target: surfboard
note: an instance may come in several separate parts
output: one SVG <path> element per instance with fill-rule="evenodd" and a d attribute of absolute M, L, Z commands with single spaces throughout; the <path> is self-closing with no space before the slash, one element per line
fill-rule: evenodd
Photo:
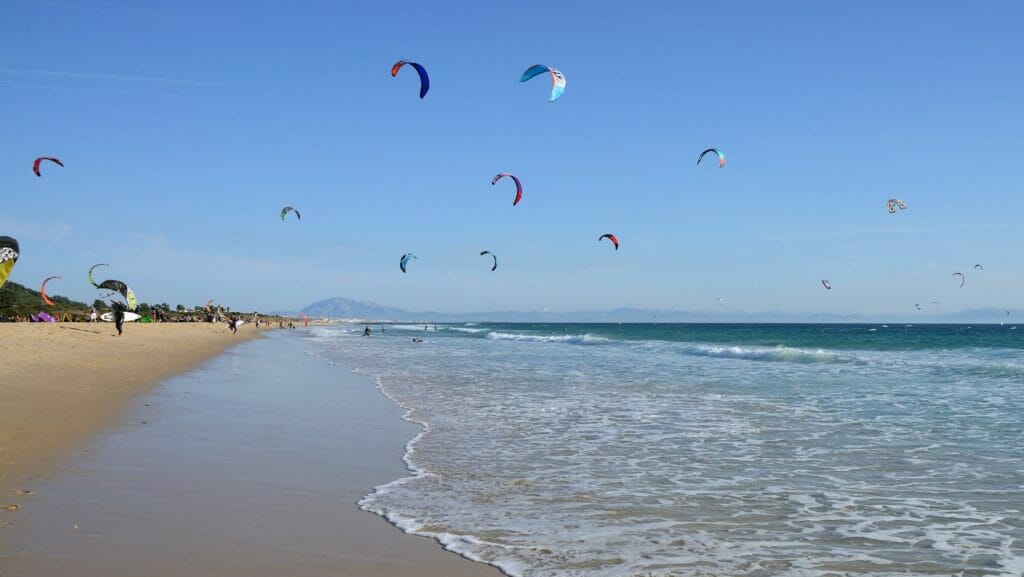
<path fill-rule="evenodd" d="M 142 317 L 139 314 L 131 312 L 125 312 L 124 315 L 124 321 L 129 322 L 138 320 Z M 100 319 L 107 322 L 114 322 L 114 315 L 112 312 L 108 312 L 101 315 Z"/>
<path fill-rule="evenodd" d="M 247 321 L 239 319 L 241 320 L 239 320 L 235 321 L 235 325 L 236 329 L 245 323 Z"/>

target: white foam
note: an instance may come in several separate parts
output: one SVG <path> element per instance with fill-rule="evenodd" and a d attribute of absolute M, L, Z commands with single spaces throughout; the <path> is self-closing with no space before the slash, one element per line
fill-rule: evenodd
<path fill-rule="evenodd" d="M 541 342 L 564 343 L 592 345 L 611 343 L 609 339 L 588 334 L 574 335 L 539 335 L 493 331 L 487 334 L 487 338 L 493 340 L 503 340 L 527 342 Z"/>
<path fill-rule="evenodd" d="M 807 363 L 832 363 L 839 362 L 843 359 L 836 353 L 821 349 L 809 350 L 781 346 L 777 347 L 748 347 L 723 345 L 683 344 L 680 349 L 686 354 L 711 357 Z"/>

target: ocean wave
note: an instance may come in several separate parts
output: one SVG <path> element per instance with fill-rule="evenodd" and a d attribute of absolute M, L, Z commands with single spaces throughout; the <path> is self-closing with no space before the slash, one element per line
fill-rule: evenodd
<path fill-rule="evenodd" d="M 426 330 L 432 331 L 435 330 L 433 323 L 426 323 L 421 325 L 403 324 L 386 325 L 387 328 L 392 330 L 415 331 L 424 332 L 424 327 L 428 327 Z"/>
<path fill-rule="evenodd" d="M 486 333 L 486 339 L 525 342 L 544 342 L 589 345 L 599 345 L 619 343 L 643 347 L 672 348 L 687 355 L 720 358 L 799 363 L 818 363 L 827 364 L 851 360 L 839 354 L 822 349 L 811 350 L 782 346 L 772 347 L 748 347 L 718 344 L 679 343 L 668 341 L 620 341 L 587 333 L 571 335 L 541 335 L 496 331 Z"/>
<path fill-rule="evenodd" d="M 487 332 L 488 329 L 478 328 L 451 327 L 446 327 L 445 331 L 446 330 L 456 332 L 475 334 L 480 333 Z"/>
<path fill-rule="evenodd" d="M 772 347 L 744 347 L 738 346 L 686 344 L 681 346 L 683 353 L 688 355 L 709 357 L 784 362 L 807 363 L 822 363 L 826 364 L 841 362 L 845 360 L 841 355 L 821 349 L 809 350 L 782 346 Z"/>
<path fill-rule="evenodd" d="M 588 334 L 572 335 L 534 335 L 494 331 L 487 333 L 486 338 L 492 340 L 501 340 L 531 342 L 551 342 L 590 345 L 606 344 L 612 341 L 609 339 Z"/>

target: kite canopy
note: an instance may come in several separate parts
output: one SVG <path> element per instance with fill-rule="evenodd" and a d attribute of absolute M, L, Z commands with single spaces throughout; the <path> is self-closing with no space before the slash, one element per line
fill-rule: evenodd
<path fill-rule="evenodd" d="M 975 266 L 974 264 L 974 268 L 978 270 L 984 270 L 983 266 L 980 264 L 976 264 Z"/>
<path fill-rule="evenodd" d="M 62 279 L 62 276 L 51 276 L 45 279 L 42 283 L 40 290 L 42 301 L 46 304 L 50 306 L 54 306 L 56 304 L 51 300 L 49 299 L 45 291 L 47 283 L 51 280 L 56 279 Z"/>
<path fill-rule="evenodd" d="M 829 280 L 825 279 L 821 279 L 821 283 L 825 289 L 830 290 L 832 289 L 832 286 Z"/>
<path fill-rule="evenodd" d="M 713 152 L 718 156 L 720 169 L 725 167 L 726 161 L 725 155 L 720 151 L 716 148 L 708 148 L 701 153 L 698 158 L 697 165 L 699 166 L 704 156 L 708 154 Z"/>
<path fill-rule="evenodd" d="M 887 211 L 891 214 L 895 213 L 897 207 L 901 210 L 906 210 L 906 205 L 904 201 L 900 199 L 896 198 L 892 198 L 887 201 Z"/>
<path fill-rule="evenodd" d="M 0 288 L 5 284 L 13 268 L 19 257 L 20 250 L 18 242 L 14 238 L 6 236 L 0 236 Z"/>
<path fill-rule="evenodd" d="M 205 307 L 205 311 L 209 313 L 210 311 L 211 313 L 211 307 L 212 303 L 217 299 L 209 299 L 206 304 Z"/>
<path fill-rule="evenodd" d="M 406 253 L 401 257 L 400 262 L 400 268 L 403 273 L 406 273 L 407 263 L 412 259 L 419 259 L 411 253 Z"/>
<path fill-rule="evenodd" d="M 566 81 L 565 76 L 557 69 L 544 65 L 537 64 L 530 67 L 521 75 L 520 82 L 525 82 L 543 73 L 549 73 L 552 80 L 552 87 L 549 99 L 549 102 L 554 102 L 562 95 L 565 89 Z"/>
<path fill-rule="evenodd" d="M 47 160 L 52 162 L 62 167 L 64 167 L 63 163 L 58 159 L 54 157 L 40 157 L 36 158 L 33 164 L 33 171 L 37 177 L 41 177 L 40 165 L 43 160 Z"/>
<path fill-rule="evenodd" d="M 110 266 L 105 263 L 100 263 L 92 266 L 89 270 L 87 275 L 89 281 L 93 286 L 98 288 L 99 286 L 94 280 L 92 274 L 94 269 L 101 266 Z"/>
<path fill-rule="evenodd" d="M 619 242 L 617 238 L 614 234 L 608 233 L 599 237 L 599 242 L 605 238 L 607 238 L 614 244 L 615 250 L 619 250 Z"/>
<path fill-rule="evenodd" d="M 400 69 L 407 64 L 415 68 L 419 76 L 421 85 L 420 87 L 419 98 L 423 99 L 429 90 L 430 85 L 428 75 L 424 67 L 418 63 L 405 60 L 400 60 L 394 64 L 391 70 L 392 77 L 396 77 Z"/>
<path fill-rule="evenodd" d="M 917 311 L 918 310 L 922 310 L 922 308 L 920 304 L 915 303 L 914 305 Z"/>
<path fill-rule="evenodd" d="M 284 221 L 286 216 L 288 212 L 294 212 L 296 215 L 298 220 L 301 220 L 301 215 L 299 211 L 293 207 L 287 206 L 282 209 L 280 215 L 282 221 Z"/>
<path fill-rule="evenodd" d="M 509 173 L 504 172 L 496 175 L 492 180 L 492 187 L 503 177 L 509 177 L 516 183 L 516 195 L 513 202 L 513 206 L 516 206 L 523 196 L 523 187 L 519 178 Z"/>
<path fill-rule="evenodd" d="M 497 262 L 496 255 L 487 250 L 485 250 L 480 252 L 480 256 L 488 255 L 492 256 L 493 260 L 493 265 L 491 269 L 491 271 L 495 271 L 497 267 Z"/>
<path fill-rule="evenodd" d="M 964 287 L 966 282 L 966 278 L 964 274 L 961 272 L 956 272 L 951 275 L 954 276 L 959 276 L 961 280 L 960 288 Z"/>
<path fill-rule="evenodd" d="M 123 282 L 118 280 L 110 279 L 104 281 L 97 286 L 98 289 L 110 290 L 120 294 L 125 298 L 129 310 L 134 311 L 137 306 L 137 301 L 134 292 Z"/>

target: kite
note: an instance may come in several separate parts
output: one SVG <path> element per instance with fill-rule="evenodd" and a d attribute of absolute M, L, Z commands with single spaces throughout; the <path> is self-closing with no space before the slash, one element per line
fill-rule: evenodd
<path fill-rule="evenodd" d="M 552 79 L 552 87 L 549 102 L 554 102 L 561 96 L 565 88 L 566 80 L 562 72 L 554 68 L 547 66 L 538 64 L 530 67 L 521 75 L 520 82 L 525 82 L 543 73 L 549 73 Z"/>
<path fill-rule="evenodd" d="M 956 272 L 951 276 L 959 276 L 961 277 L 961 281 L 960 288 L 964 287 L 966 282 L 966 278 L 964 274 L 960 272 Z"/>
<path fill-rule="evenodd" d="M 887 209 L 890 214 L 895 213 L 897 207 L 901 210 L 905 210 L 906 206 L 905 202 L 900 199 L 896 198 L 892 198 L 887 201 Z"/>
<path fill-rule="evenodd" d="M 40 157 L 36 158 L 33 164 L 33 171 L 37 177 L 41 177 L 40 165 L 43 160 L 48 160 L 62 167 L 64 167 L 63 163 L 58 159 L 54 157 Z"/>
<path fill-rule="evenodd" d="M 421 85 L 419 95 L 420 99 L 423 99 L 427 93 L 430 85 L 427 73 L 424 67 L 418 63 L 404 60 L 400 60 L 394 64 L 391 70 L 392 77 L 396 77 L 402 66 L 407 64 L 415 68 L 419 76 Z"/>
<path fill-rule="evenodd" d="M 516 183 L 516 195 L 513 202 L 513 206 L 516 206 L 523 196 L 523 189 L 522 184 L 519 178 L 509 173 L 504 173 L 504 172 L 496 175 L 492 180 L 492 187 L 503 177 L 509 177 Z"/>
<path fill-rule="evenodd" d="M 207 313 L 211 312 L 211 304 L 216 300 L 214 299 L 209 299 L 204 308 Z"/>
<path fill-rule="evenodd" d="M 52 300 L 48 298 L 45 291 L 46 285 L 49 281 L 54 279 L 58 279 L 62 280 L 62 276 L 50 276 L 43 281 L 40 290 L 41 296 L 44 303 L 50 306 L 55 306 L 55 304 Z"/>
<path fill-rule="evenodd" d="M 723 297 L 716 297 L 716 301 L 721 305 L 722 304 L 724 304 L 725 300 Z"/>
<path fill-rule="evenodd" d="M 19 257 L 20 248 L 18 243 L 14 238 L 6 236 L 0 236 L 0 288 L 4 285 Z"/>
<path fill-rule="evenodd" d="M 491 271 L 495 271 L 497 267 L 497 259 L 495 255 L 489 251 L 485 250 L 481 252 L 480 251 L 480 256 L 489 255 L 491 255 L 493 259 L 493 265 L 491 269 Z"/>
<path fill-rule="evenodd" d="M 128 306 L 128 310 L 134 311 L 137 306 L 137 301 L 134 292 L 122 281 L 110 279 L 104 281 L 97 286 L 98 289 L 106 289 L 121 294 L 126 300 Z"/>
<path fill-rule="evenodd" d="M 830 290 L 832 289 L 832 286 L 829 280 L 825 279 L 821 279 L 821 283 L 825 289 Z"/>
<path fill-rule="evenodd" d="M 973 266 L 975 267 L 974 268 L 978 270 L 984 270 L 983 266 L 981 264 L 977 264 Z"/>
<path fill-rule="evenodd" d="M 699 166 L 704 156 L 712 152 L 718 156 L 720 169 L 725 167 L 726 161 L 725 155 L 720 151 L 716 148 L 710 148 L 705 150 L 700 154 L 698 158 L 697 165 Z"/>
<path fill-rule="evenodd" d="M 599 242 L 605 238 L 608 238 L 614 245 L 616 252 L 619 248 L 619 242 L 617 238 L 614 234 L 608 233 L 599 237 Z"/>
<path fill-rule="evenodd" d="M 918 310 L 922 310 L 922 308 L 920 304 L 915 303 L 914 305 L 917 311 Z"/>
<path fill-rule="evenodd" d="M 94 281 L 92 274 L 94 269 L 101 266 L 110 266 L 105 263 L 94 264 L 89 270 L 88 273 L 88 280 L 93 286 L 98 288 L 99 285 Z"/>
<path fill-rule="evenodd" d="M 406 269 L 408 262 L 412 259 L 419 259 L 411 253 L 406 253 L 401 257 L 400 262 L 400 268 L 403 273 L 406 273 Z"/>
<path fill-rule="evenodd" d="M 283 222 L 288 212 L 294 212 L 296 215 L 298 220 L 301 220 L 301 215 L 299 211 L 293 207 L 287 206 L 282 209 L 280 215 Z"/>

